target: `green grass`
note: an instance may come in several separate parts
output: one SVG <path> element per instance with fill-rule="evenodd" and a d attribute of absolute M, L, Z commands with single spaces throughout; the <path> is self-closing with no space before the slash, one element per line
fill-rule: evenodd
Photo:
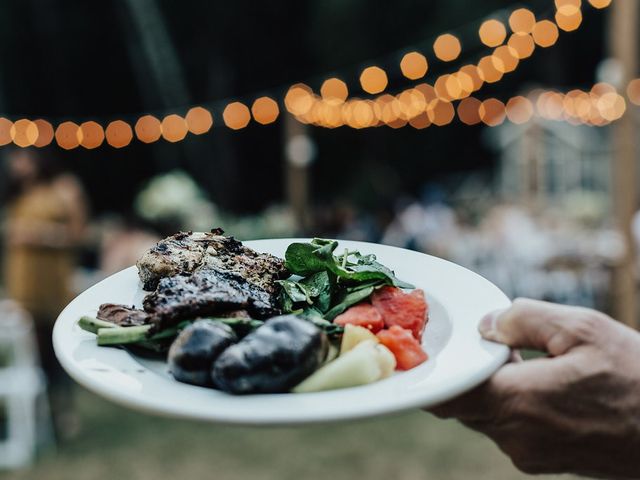
<path fill-rule="evenodd" d="M 510 462 L 489 440 L 464 428 L 454 421 L 443 421 L 421 411 L 363 421 L 295 428 L 255 428 L 224 426 L 153 417 L 119 407 L 83 390 L 78 392 L 78 406 L 83 422 L 82 432 L 77 438 L 59 446 L 57 451 L 42 455 L 32 467 L 21 471 L 0 473 L 0 480 L 195 480 L 206 479 L 229 480 L 264 479 L 290 480 L 340 479 L 457 479 L 492 480 L 529 478 L 515 471 Z"/>

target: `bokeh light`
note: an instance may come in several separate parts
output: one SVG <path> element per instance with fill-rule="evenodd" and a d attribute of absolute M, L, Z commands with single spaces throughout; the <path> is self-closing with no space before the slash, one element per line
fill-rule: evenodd
<path fill-rule="evenodd" d="M 479 29 L 479 37 L 483 44 L 490 47 L 495 47 L 502 44 L 505 40 L 507 34 L 506 29 L 503 23 L 495 19 L 489 19 L 482 23 Z"/>
<path fill-rule="evenodd" d="M 412 80 L 416 80 L 424 77 L 428 69 L 428 63 L 426 57 L 420 53 L 413 51 L 404 55 L 400 63 L 400 67 L 402 72 L 405 77 Z"/>
<path fill-rule="evenodd" d="M 104 142 L 105 136 L 105 132 L 101 125 L 94 121 L 89 121 L 81 123 L 80 128 L 81 136 L 80 145 L 87 149 L 93 149 L 99 147 Z"/>
<path fill-rule="evenodd" d="M 437 97 L 435 90 L 433 86 L 426 83 L 419 83 L 421 84 L 417 84 L 414 88 L 419 91 L 423 96 L 424 97 L 426 102 L 428 103 L 429 102 Z"/>
<path fill-rule="evenodd" d="M 39 147 L 43 147 L 49 145 L 52 141 L 54 137 L 54 130 L 52 124 L 46 120 L 42 119 L 35 119 L 34 122 L 38 129 L 38 139 L 34 142 L 34 146 Z"/>
<path fill-rule="evenodd" d="M 10 135 L 14 144 L 20 147 L 27 147 L 33 145 L 36 141 L 38 137 L 38 130 L 37 126 L 33 121 L 26 119 L 20 119 L 13 123 L 10 129 Z"/>
<path fill-rule="evenodd" d="M 253 117 L 258 124 L 266 125 L 275 122 L 279 115 L 279 108 L 277 102 L 271 98 L 266 96 L 264 96 L 255 100 L 252 105 L 251 110 Z"/>
<path fill-rule="evenodd" d="M 450 76 L 451 75 L 445 74 L 438 77 L 434 85 L 434 90 L 436 94 L 437 98 L 446 101 L 450 101 L 454 99 L 452 95 L 451 96 L 447 87 L 447 82 Z"/>
<path fill-rule="evenodd" d="M 614 121 L 620 118 L 626 110 L 626 102 L 622 96 L 614 92 L 608 92 L 601 96 L 597 102 L 597 106 L 601 116 L 606 120 L 610 121 Z"/>
<path fill-rule="evenodd" d="M 453 61 L 461 54 L 461 45 L 458 38 L 451 34 L 442 34 L 435 41 L 433 47 L 434 52 L 437 58 L 443 61 Z"/>
<path fill-rule="evenodd" d="M 12 142 L 11 133 L 11 128 L 14 123 L 4 117 L 0 117 L 0 146 L 6 145 Z"/>
<path fill-rule="evenodd" d="M 548 20 L 543 20 L 536 23 L 532 31 L 532 36 L 535 43 L 539 46 L 545 48 L 552 46 L 557 42 L 559 36 L 559 32 L 556 24 Z"/>
<path fill-rule="evenodd" d="M 508 101 L 505 108 L 506 112 L 506 116 L 512 123 L 519 124 L 525 123 L 531 120 L 534 112 L 532 103 L 528 98 L 521 96 L 515 96 Z"/>
<path fill-rule="evenodd" d="M 356 128 L 364 128 L 372 126 L 375 124 L 376 117 L 374 113 L 373 102 L 369 100 L 356 100 L 352 103 L 350 125 Z"/>
<path fill-rule="evenodd" d="M 478 64 L 478 72 L 483 81 L 489 83 L 494 83 L 498 81 L 503 77 L 503 73 L 495 67 L 499 60 L 496 60 L 491 54 L 490 56 L 486 56 L 481 59 Z"/>
<path fill-rule="evenodd" d="M 385 71 L 379 67 L 375 66 L 371 66 L 364 69 L 360 76 L 360 82 L 363 90 L 368 93 L 375 94 L 383 92 L 386 88 L 388 83 L 388 79 Z"/>
<path fill-rule="evenodd" d="M 451 123 L 455 115 L 455 110 L 453 106 L 450 102 L 438 99 L 434 99 L 427 105 L 427 114 L 429 119 L 434 125 L 443 126 Z"/>
<path fill-rule="evenodd" d="M 251 118 L 249 110 L 247 106 L 240 102 L 232 102 L 226 106 L 223 112 L 223 119 L 227 127 L 228 127 L 234 130 L 238 130 L 247 126 Z"/>
<path fill-rule="evenodd" d="M 595 8 L 600 9 L 608 7 L 611 4 L 612 0 L 589 0 L 589 3 Z"/>
<path fill-rule="evenodd" d="M 152 115 L 144 115 L 137 120 L 134 129 L 138 140 L 144 143 L 151 143 L 156 141 L 162 136 L 162 129 L 160 120 Z"/>
<path fill-rule="evenodd" d="M 636 105 L 640 105 L 640 79 L 637 78 L 630 81 L 627 87 L 627 94 L 629 99 L 632 103 Z"/>
<path fill-rule="evenodd" d="M 399 103 L 400 110 L 405 119 L 409 119 L 409 120 L 419 115 L 424 112 L 427 105 L 424 95 L 418 89 L 407 89 L 401 93 L 396 97 Z"/>
<path fill-rule="evenodd" d="M 492 60 L 496 69 L 504 73 L 513 72 L 517 67 L 519 63 L 518 53 L 511 47 L 507 45 L 504 45 L 497 48 L 492 55 Z"/>
<path fill-rule="evenodd" d="M 75 123 L 70 121 L 66 121 L 60 124 L 59 124 L 55 131 L 55 138 L 58 145 L 65 150 L 69 150 L 79 146 L 81 138 L 80 127 Z"/>
<path fill-rule="evenodd" d="M 536 18 L 532 11 L 525 8 L 520 8 L 511 13 L 509 20 L 509 25 L 511 29 L 514 33 L 519 33 L 526 34 L 531 33 L 533 29 L 536 22 Z"/>
<path fill-rule="evenodd" d="M 209 110 L 208 110 L 203 107 L 197 106 L 190 109 L 185 116 L 185 118 L 189 132 L 196 135 L 200 135 L 208 132 L 213 127 L 213 117 Z"/>
<path fill-rule="evenodd" d="M 105 130 L 105 135 L 107 143 L 114 148 L 122 148 L 130 144 L 133 138 L 133 132 L 131 127 L 128 123 L 121 120 L 116 120 L 109 123 Z"/>
<path fill-rule="evenodd" d="M 288 90 L 284 100 L 287 111 L 294 115 L 304 115 L 310 111 L 314 103 L 313 96 L 313 92 L 309 86 L 299 83 L 291 86 Z"/>
<path fill-rule="evenodd" d="M 479 90 L 482 86 L 484 82 L 480 75 L 478 67 L 475 65 L 466 65 L 460 68 L 459 72 L 463 73 L 468 76 L 472 80 L 473 84 L 472 92 Z"/>
<path fill-rule="evenodd" d="M 573 31 L 579 28 L 582 22 L 582 14 L 580 8 L 575 8 L 571 6 L 566 6 L 568 7 L 563 7 L 556 12 L 555 17 L 555 21 L 559 28 L 563 30 L 568 32 Z"/>
<path fill-rule="evenodd" d="M 413 128 L 418 129 L 423 129 L 427 128 L 432 124 L 426 112 L 423 112 L 418 115 L 410 119 L 409 123 Z"/>
<path fill-rule="evenodd" d="M 165 116 L 161 123 L 161 133 L 163 138 L 167 141 L 174 143 L 183 140 L 186 136 L 188 132 L 188 126 L 184 118 L 176 114 L 169 114 L 171 115 Z"/>
<path fill-rule="evenodd" d="M 531 56 L 535 48 L 535 43 L 531 35 L 527 34 L 515 33 L 510 36 L 508 42 L 508 46 L 512 48 L 516 53 L 519 59 L 523 59 L 527 58 Z"/>
<path fill-rule="evenodd" d="M 504 103 L 494 98 L 490 98 L 482 102 L 479 108 L 479 115 L 483 123 L 489 126 L 496 126 L 503 123 L 506 115 Z"/>
<path fill-rule="evenodd" d="M 458 103 L 457 110 L 458 117 L 460 121 L 467 125 L 474 125 L 479 124 L 481 120 L 479 112 L 481 101 L 474 97 L 470 97 L 465 99 Z"/>
<path fill-rule="evenodd" d="M 341 104 L 347 99 L 348 95 L 348 88 L 345 82 L 337 78 L 331 78 L 324 81 L 322 85 L 320 90 L 322 98 L 326 101 L 332 103 Z"/>

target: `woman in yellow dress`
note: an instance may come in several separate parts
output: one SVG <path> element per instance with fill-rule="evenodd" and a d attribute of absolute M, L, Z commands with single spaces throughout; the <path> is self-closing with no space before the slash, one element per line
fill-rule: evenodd
<path fill-rule="evenodd" d="M 4 283 L 8 296 L 18 302 L 32 314 L 35 322 L 42 364 L 50 382 L 50 393 L 54 415 L 58 414 L 58 427 L 65 429 L 65 413 L 70 411 L 66 405 L 56 405 L 69 403 L 69 389 L 66 378 L 54 356 L 51 341 L 51 331 L 56 317 L 72 297 L 72 279 L 75 262 L 75 250 L 82 240 L 86 222 L 86 203 L 82 189 L 74 176 L 62 172 L 53 158 L 45 157 L 33 149 L 13 150 L 8 157 L 9 180 L 5 205 L 5 274 Z"/>

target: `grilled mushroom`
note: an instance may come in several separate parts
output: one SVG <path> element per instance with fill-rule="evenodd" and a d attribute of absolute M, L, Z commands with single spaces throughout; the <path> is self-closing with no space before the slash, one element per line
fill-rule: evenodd
<path fill-rule="evenodd" d="M 211 368 L 214 361 L 226 348 L 238 341 L 237 336 L 231 328 L 223 323 L 209 320 L 198 320 L 183 330 L 171 345 L 168 356 L 169 369 L 176 380 L 187 383 L 204 386 L 212 386 L 211 375 Z"/>
<path fill-rule="evenodd" d="M 328 348 L 328 341 L 326 335 L 314 325 L 293 315 L 285 315 L 270 319 L 239 342 L 226 349 L 213 364 L 212 377 L 213 383 L 222 390 L 233 394 L 274 393 L 286 392 L 317 369 L 326 356 Z"/>

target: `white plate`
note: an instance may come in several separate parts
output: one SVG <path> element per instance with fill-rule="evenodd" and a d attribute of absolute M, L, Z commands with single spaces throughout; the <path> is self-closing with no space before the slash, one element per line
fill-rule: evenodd
<path fill-rule="evenodd" d="M 237 424 L 266 424 L 277 425 L 331 421 L 365 417 L 434 405 L 458 395 L 481 383 L 507 360 L 510 351 L 505 346 L 483 340 L 477 332 L 477 323 L 482 316 L 491 310 L 509 307 L 510 301 L 498 288 L 482 277 L 462 267 L 441 259 L 416 252 L 388 246 L 359 242 L 341 241 L 338 249 L 348 248 L 375 254 L 382 263 L 393 269 L 398 277 L 424 290 L 430 306 L 430 320 L 425 330 L 423 346 L 430 356 L 427 362 L 407 372 L 400 372 L 385 380 L 366 386 L 310 394 L 269 394 L 233 396 L 214 390 L 180 383 L 172 379 L 164 362 L 141 358 L 122 349 L 97 346 L 95 336 L 80 329 L 76 321 L 83 315 L 94 315 L 101 303 L 117 303 L 140 306 L 145 294 L 138 279 L 136 266 L 124 270 L 106 279 L 84 292 L 68 305 L 58 318 L 53 331 L 53 342 L 56 354 L 62 365 L 75 380 L 96 393 L 123 405 L 151 413 L 168 416 Z M 278 239 L 246 242 L 246 246 L 283 257 L 286 246 L 297 239 Z"/>

